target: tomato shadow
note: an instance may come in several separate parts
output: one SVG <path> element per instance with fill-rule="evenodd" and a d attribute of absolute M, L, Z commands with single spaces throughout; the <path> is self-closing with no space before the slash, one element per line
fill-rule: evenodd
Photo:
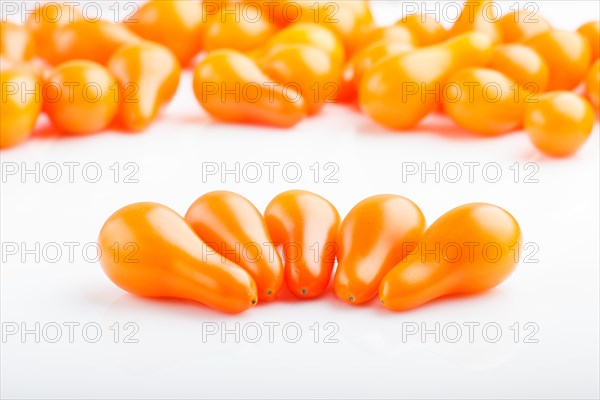
<path fill-rule="evenodd" d="M 426 117 L 417 125 L 411 129 L 401 130 L 397 130 L 386 127 L 370 119 L 366 121 L 358 126 L 358 132 L 367 135 L 388 135 L 390 134 L 399 136 L 408 135 L 425 135 L 445 138 L 452 140 L 469 142 L 484 141 L 491 141 L 504 136 L 518 133 L 519 131 L 510 132 L 505 134 L 486 136 L 479 135 L 469 131 L 457 125 L 452 119 L 438 111 L 436 111 Z"/>
<path fill-rule="evenodd" d="M 44 118 L 35 128 L 30 137 L 30 139 L 43 141 L 48 140 L 73 141 L 96 137 L 107 133 L 132 134 L 132 132 L 127 131 L 116 123 L 112 123 L 104 129 L 98 131 L 81 134 L 71 134 L 63 132 L 53 124 L 48 118 Z"/>
<path fill-rule="evenodd" d="M 456 140 L 463 141 L 482 141 L 493 140 L 504 135 L 483 136 L 469 131 L 459 126 L 447 116 L 440 113 L 435 113 L 428 116 L 418 125 L 413 130 L 415 133 L 424 134 Z"/>
<path fill-rule="evenodd" d="M 177 121 L 179 120 L 185 123 L 206 124 L 207 119 L 206 116 L 194 116 L 168 117 L 160 115 L 145 128 L 139 131 L 133 131 L 126 128 L 117 117 L 107 126 L 103 129 L 93 132 L 81 134 L 71 134 L 63 132 L 53 124 L 46 114 L 42 114 L 39 119 L 29 139 L 40 140 L 62 140 L 71 141 L 90 138 L 106 134 L 113 134 L 129 136 L 134 136 L 145 133 L 154 123 Z"/>
<path fill-rule="evenodd" d="M 159 297 L 155 298 L 139 296 L 131 293 L 124 293 L 112 302 L 107 309 L 107 313 L 114 314 L 125 314 L 130 318 L 137 317 L 141 314 L 150 315 L 159 315 L 173 317 L 193 318 L 194 319 L 207 317 L 214 318 L 235 320 L 238 314 L 229 314 L 213 309 L 206 305 L 192 300 L 163 297 Z"/>
<path fill-rule="evenodd" d="M 338 106 L 343 107 L 352 111 L 359 114 L 364 115 L 360 107 L 358 100 L 347 100 L 341 101 L 343 100 L 339 100 L 333 103 L 334 104 Z"/>
<path fill-rule="evenodd" d="M 220 120 L 209 115 L 181 115 L 169 118 L 172 121 L 177 121 L 178 123 L 193 124 L 201 128 L 203 127 L 217 129 L 223 131 L 232 132 L 251 131 L 255 131 L 262 134 L 267 133 L 271 134 L 272 133 L 277 135 L 298 133 L 293 128 L 299 127 L 303 122 L 302 120 L 292 127 L 289 128 L 270 125 L 257 122 L 233 122 Z M 201 129 L 197 133 L 202 133 Z M 212 129 L 210 133 L 215 132 Z"/>
<path fill-rule="evenodd" d="M 519 158 L 525 162 L 552 165 L 552 164 L 571 163 L 577 160 L 578 161 L 586 158 L 585 154 L 579 151 L 573 154 L 568 155 L 564 156 L 552 156 L 542 153 L 540 150 L 536 149 L 532 142 L 526 149 L 522 149 L 519 154 Z"/>
<path fill-rule="evenodd" d="M 381 305 L 376 312 L 380 315 L 391 315 L 396 314 L 406 316 L 410 316 L 432 310 L 437 311 L 445 311 L 454 308 L 459 305 L 467 305 L 470 303 L 477 304 L 481 304 L 482 300 L 487 300 L 489 301 L 495 298 L 501 298 L 506 296 L 506 292 L 499 288 L 492 288 L 492 289 L 476 293 L 456 294 L 450 294 L 439 297 L 417 307 L 407 310 L 396 311 L 388 309 Z"/>
<path fill-rule="evenodd" d="M 66 136 L 47 119 L 40 121 L 35 128 L 29 139 L 42 140 L 54 140 L 63 138 Z"/>
<path fill-rule="evenodd" d="M 519 158 L 523 160 L 528 162 L 539 163 L 544 163 L 558 161 L 563 160 L 560 158 L 556 158 L 545 155 L 539 151 L 531 144 L 529 147 L 520 151 Z M 577 157 L 577 155 L 573 155 L 572 157 Z"/>
<path fill-rule="evenodd" d="M 395 136 L 410 134 L 412 131 L 407 131 L 395 130 L 387 127 L 376 122 L 371 119 L 367 119 L 363 122 L 360 122 L 357 126 L 357 132 L 360 134 L 372 136 L 382 136 L 397 135 Z"/>
<path fill-rule="evenodd" d="M 301 302 L 307 300 L 300 299 L 293 294 L 287 287 L 285 283 L 284 283 L 280 291 L 277 295 L 274 301 L 270 302 L 263 302 L 259 301 L 256 307 L 262 307 L 267 306 L 274 302 L 279 303 L 296 303 Z"/>
<path fill-rule="evenodd" d="M 378 294 L 372 299 L 364 303 L 358 304 L 352 304 L 342 300 L 335 293 L 332 287 L 329 287 L 328 289 L 319 299 L 325 304 L 336 310 L 345 310 L 349 311 L 359 309 L 365 309 L 378 308 L 380 305 Z"/>
<path fill-rule="evenodd" d="M 192 114 L 180 114 L 168 117 L 168 120 L 171 121 L 184 124 L 192 124 L 198 126 L 212 125 L 214 121 L 207 115 L 199 113 Z M 163 117 L 162 120 L 166 120 Z"/>

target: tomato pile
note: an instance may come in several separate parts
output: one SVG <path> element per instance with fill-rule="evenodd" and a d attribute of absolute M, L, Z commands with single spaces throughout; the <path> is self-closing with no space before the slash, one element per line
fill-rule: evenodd
<path fill-rule="evenodd" d="M 600 78 L 600 30 L 598 21 L 586 23 L 575 32 L 559 30 L 537 14 L 521 9 L 498 16 L 492 0 L 467 1 L 456 22 L 449 29 L 430 14 L 409 14 L 390 26 L 376 26 L 367 1 L 223 0 L 150 0 L 121 23 L 86 18 L 80 10 L 54 2 L 43 4 L 28 16 L 25 25 L 2 21 L 0 43 L 2 100 L 0 148 L 12 147 L 32 136 L 39 113 L 46 113 L 56 129 L 67 135 L 80 135 L 112 128 L 135 132 L 145 130 L 176 93 L 182 68 L 193 68 L 193 90 L 200 105 L 211 116 L 222 121 L 289 127 L 317 113 L 329 102 L 353 104 L 374 121 L 393 130 L 413 129 L 429 114 L 442 111 L 459 126 L 480 136 L 494 136 L 524 128 L 540 151 L 553 156 L 567 156 L 577 151 L 590 135 L 599 104 Z M 587 99 L 570 91 L 582 86 Z"/>
<path fill-rule="evenodd" d="M 323 197 L 308 191 L 294 190 L 279 194 L 269 203 L 263 214 L 246 198 L 236 193 L 225 191 L 210 192 L 197 199 L 182 217 L 168 207 L 155 203 L 135 203 L 122 208 L 108 218 L 101 230 L 98 241 L 101 252 L 101 266 L 108 277 L 122 289 L 140 296 L 177 298 L 195 300 L 223 312 L 239 313 L 261 302 L 273 301 L 284 285 L 299 299 L 311 299 L 322 295 L 329 289 L 332 276 L 334 293 L 343 301 L 355 305 L 367 303 L 378 295 L 382 305 L 391 310 L 408 310 L 445 295 L 477 293 L 493 288 L 505 280 L 517 266 L 522 243 L 520 226 L 512 215 L 500 207 L 484 203 L 467 204 L 449 211 L 428 227 L 419 206 L 404 197 L 389 194 L 372 196 L 356 204 L 342 221 L 335 207 Z"/>

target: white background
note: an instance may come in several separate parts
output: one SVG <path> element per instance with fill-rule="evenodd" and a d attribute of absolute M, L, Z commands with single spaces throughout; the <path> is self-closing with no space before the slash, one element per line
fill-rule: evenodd
<path fill-rule="evenodd" d="M 6 177 L 1 190 L 1 234 L 3 246 L 15 242 L 21 251 L 15 255 L 3 254 L 1 273 L 1 318 L 5 330 L 12 323 L 32 330 L 38 322 L 43 335 L 37 344 L 34 334 L 5 336 L 1 351 L 1 394 L 3 398 L 237 398 L 242 397 L 301 398 L 305 397 L 376 398 L 454 397 L 481 398 L 597 398 L 599 394 L 599 127 L 577 155 L 561 161 L 540 156 L 522 132 L 485 140 L 471 136 L 439 118 L 429 118 L 415 132 L 389 133 L 349 108 L 333 105 L 289 131 L 216 123 L 203 113 L 192 96 L 190 75 L 185 74 L 176 97 L 149 131 L 135 136 L 113 132 L 75 139 L 38 138 L 1 155 L 3 169 L 16 162 L 19 168 L 78 162 L 73 183 L 69 183 L 66 166 L 59 184 L 18 174 Z M 529 256 L 506 283 L 485 294 L 436 302 L 404 314 L 383 310 L 377 302 L 354 308 L 336 299 L 331 293 L 315 301 L 297 302 L 284 292 L 280 301 L 256 307 L 243 315 L 226 316 L 197 304 L 136 298 L 113 286 L 96 262 L 86 260 L 81 247 L 94 242 L 105 219 L 120 207 L 140 200 L 164 203 L 182 214 L 198 196 L 213 189 L 237 190 L 263 209 L 275 194 L 291 188 L 309 189 L 330 199 L 344 216 L 357 201 L 377 193 L 398 193 L 418 203 L 430 223 L 445 212 L 463 203 L 482 201 L 498 204 L 511 212 L 521 224 Z M 539 2 L 540 12 L 559 28 L 572 29 L 599 15 L 598 2 Z M 272 183 L 265 168 L 257 183 L 231 175 L 202 177 L 203 168 L 213 162 L 232 168 L 250 163 L 280 162 Z M 255 323 L 263 327 L 258 344 L 228 334 L 223 344 L 220 334 L 203 338 L 203 329 L 223 322 L 232 330 L 239 321 L 253 338 Z M 458 183 L 430 175 L 402 176 L 414 163 L 429 168 L 457 163 L 464 166 Z M 398 3 L 374 2 L 374 11 L 381 22 L 392 22 L 402 15 Z M 50 251 L 56 242 L 64 253 L 56 263 L 49 262 L 55 253 L 42 254 L 39 261 L 21 250 L 37 245 Z M 103 174 L 97 184 L 86 181 L 81 166 L 97 162 Z M 102 338 L 90 344 L 81 332 L 87 322 L 102 327 Z M 435 329 L 438 322 L 440 337 L 415 335 L 402 339 L 408 328 Z M 281 167 L 294 161 L 301 167 L 302 179 L 293 184 L 294 174 L 283 175 Z M 123 343 L 126 322 L 137 324 L 136 343 Z M 124 183 L 125 163 L 135 163 L 137 183 Z M 300 340 L 293 344 L 294 327 L 283 334 L 281 327 L 293 322 L 303 330 Z M 464 162 L 479 162 L 471 183 Z M 49 342 L 56 334 L 53 323 L 62 326 L 62 336 L 56 344 Z M 336 166 L 335 183 L 325 181 L 331 164 Z M 78 323 L 70 344 L 66 322 Z M 334 343 L 325 343 L 325 335 L 338 326 Z M 266 323 L 279 323 L 270 342 Z M 65 242 L 78 243 L 71 261 Z M 466 323 L 477 323 L 471 344 Z M 119 343 L 114 343 L 114 322 L 120 323 Z M 450 343 L 459 325 L 463 334 L 458 343 Z M 486 341 L 496 336 L 495 327 L 500 327 L 502 336 L 495 344 Z M 120 176 L 115 180 L 113 164 L 119 162 Z M 315 322 L 319 324 L 320 337 L 314 341 Z M 492 184 L 497 168 L 503 175 Z M 314 179 L 314 163 L 322 173 Z M 447 178 L 454 178 L 455 170 L 447 169 Z M 491 322 L 486 336 L 481 327 Z"/>

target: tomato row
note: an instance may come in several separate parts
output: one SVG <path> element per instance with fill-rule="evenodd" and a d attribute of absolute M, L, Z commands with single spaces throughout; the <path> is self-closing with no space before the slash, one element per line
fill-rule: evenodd
<path fill-rule="evenodd" d="M 481 136 L 498 135 L 524 128 L 540 151 L 555 156 L 567 156 L 581 147 L 591 133 L 600 96 L 600 23 L 596 21 L 584 24 L 575 32 L 554 29 L 549 22 L 531 11 L 517 10 L 498 18 L 492 0 L 466 1 L 462 14 L 449 30 L 431 14 L 411 14 L 388 26 L 376 26 L 367 1 L 316 2 L 235 0 L 217 1 L 150 0 L 122 23 L 87 19 L 75 7 L 53 2 L 38 7 L 23 26 L 2 21 L 0 38 L 2 117 L 0 148 L 12 147 L 32 134 L 38 115 L 44 111 L 57 129 L 68 134 L 84 134 L 102 130 L 114 125 L 128 131 L 143 131 L 172 98 L 178 86 L 181 66 L 193 65 L 195 56 L 204 51 L 204 56 L 193 68 L 193 89 L 199 103 L 210 116 L 224 121 L 288 127 L 317 112 L 328 102 L 356 104 L 370 119 L 393 130 L 412 129 L 431 113 L 442 111 L 461 127 Z M 587 99 L 569 92 L 583 83 Z"/>
<path fill-rule="evenodd" d="M 278 195 L 269 203 L 263 215 L 246 197 L 227 191 L 210 192 L 197 199 L 182 217 L 168 207 L 155 203 L 136 203 L 122 208 L 109 217 L 101 229 L 98 241 L 101 251 L 101 266 L 108 277 L 121 288 L 136 295 L 151 297 L 168 297 L 194 300 L 221 311 L 233 313 L 242 312 L 260 302 L 274 300 L 284 284 L 299 299 L 314 299 L 327 291 L 333 274 L 333 290 L 341 300 L 354 305 L 366 303 L 378 295 L 382 306 L 392 310 L 409 310 L 442 296 L 481 292 L 497 286 L 511 274 L 517 265 L 522 242 L 520 227 L 512 215 L 500 207 L 484 203 L 467 204 L 449 211 L 427 228 L 424 216 L 419 207 L 407 198 L 389 194 L 372 196 L 356 204 L 342 221 L 334 205 L 321 196 L 307 191 L 293 190 Z"/>

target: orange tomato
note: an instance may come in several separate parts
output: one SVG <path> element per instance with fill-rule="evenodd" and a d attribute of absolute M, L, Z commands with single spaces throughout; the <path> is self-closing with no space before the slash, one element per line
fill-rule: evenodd
<path fill-rule="evenodd" d="M 474 31 L 483 33 L 489 36 L 493 43 L 501 43 L 503 39 L 502 34 L 497 22 L 498 21 L 494 7 L 494 0 L 466 0 L 464 4 L 463 10 L 458 18 L 448 33 L 450 37 L 462 34 L 466 32 Z"/>
<path fill-rule="evenodd" d="M 16 24 L 9 22 L 0 22 L 0 56 L 14 62 L 30 61 L 36 54 L 36 48 L 34 39 L 32 34 L 27 30 L 25 26 Z"/>
<path fill-rule="evenodd" d="M 444 41 L 448 38 L 448 32 L 444 26 L 434 15 L 426 14 L 412 14 L 403 17 L 395 23 L 396 25 L 408 28 L 416 38 L 417 43 L 422 46 L 428 46 L 440 43 Z"/>
<path fill-rule="evenodd" d="M 116 114 L 118 106 L 118 88 L 116 80 L 106 68 L 94 62 L 85 60 L 74 60 L 62 64 L 51 70 L 45 80 L 43 90 L 44 108 L 53 124 L 63 132 L 76 135 L 85 134 L 102 130 L 110 124 Z"/>
<path fill-rule="evenodd" d="M 457 72 L 450 77 L 444 91 L 444 111 L 460 126 L 470 131 L 483 136 L 490 136 L 497 135 L 518 129 L 522 124 L 524 114 L 527 101 L 531 101 L 531 94 L 519 86 L 512 80 L 501 73 L 490 69 L 480 68 L 467 68 Z"/>
<path fill-rule="evenodd" d="M 590 46 L 591 52 L 591 58 L 592 62 L 596 60 L 600 57 L 600 21 L 592 21 L 582 25 L 577 31 L 580 34 L 586 38 Z"/>
<path fill-rule="evenodd" d="M 0 54 L 0 71 L 9 70 L 15 70 L 24 71 L 30 73 L 34 75 L 39 79 L 50 69 L 43 61 L 36 58 L 28 61 L 17 61 L 11 60 Z"/>
<path fill-rule="evenodd" d="M 81 12 L 73 5 L 76 3 L 64 2 L 47 2 L 36 7 L 33 13 L 29 14 L 25 24 L 27 28 L 32 34 L 36 43 L 37 51 L 40 57 L 47 60 L 51 58 L 54 47 L 52 42 L 53 38 L 53 34 L 56 29 L 73 22 L 81 17 Z"/>
<path fill-rule="evenodd" d="M 203 8 L 206 15 L 214 15 L 220 10 L 224 8 L 231 10 L 237 9 L 240 14 L 249 16 L 251 19 L 259 14 L 271 23 L 275 23 L 279 27 L 286 27 L 290 22 L 290 17 L 295 19 L 294 10 L 289 11 L 289 17 L 287 14 L 287 0 L 227 0 L 219 2 L 203 2 Z"/>
<path fill-rule="evenodd" d="M 285 15 L 291 15 L 291 19 L 286 22 L 300 23 L 305 22 L 317 23 L 333 32 L 341 39 L 348 54 L 354 53 L 361 37 L 373 27 L 373 19 L 366 1 L 339 1 L 335 2 L 327 0 L 317 0 L 308 2 L 293 0 L 288 0 L 283 3 L 283 7 L 288 8 Z"/>
<path fill-rule="evenodd" d="M 46 45 L 44 52 L 46 61 L 52 65 L 56 65 L 70 60 L 79 59 L 91 60 L 104 65 L 118 48 L 127 44 L 137 43 L 142 40 L 123 25 L 114 23 L 104 20 L 95 21 L 81 18 L 69 23 L 56 27 L 52 33 L 51 39 Z"/>
<path fill-rule="evenodd" d="M 272 301 L 280 290 L 283 283 L 283 266 L 279 255 L 269 236 L 266 224 L 261 214 L 251 202 L 239 194 L 225 191 L 215 191 L 206 194 L 197 199 L 190 207 L 185 216 L 186 221 L 199 237 L 218 253 L 244 268 L 255 280 L 258 290 L 258 298 L 262 301 Z"/>
<path fill-rule="evenodd" d="M 229 49 L 241 51 L 247 51 L 255 49 L 266 43 L 268 39 L 276 33 L 277 29 L 276 25 L 272 23 L 261 13 L 252 14 L 252 16 L 248 16 L 242 9 L 234 5 L 233 7 L 225 6 L 214 14 L 205 16 L 206 20 L 204 31 L 203 49 L 210 51 L 221 49 Z"/>
<path fill-rule="evenodd" d="M 293 126 L 307 115 L 306 105 L 302 95 L 293 88 L 276 83 L 262 72 L 253 60 L 241 53 L 231 50 L 221 50 L 212 52 L 195 67 L 193 82 L 194 92 L 201 106 L 211 115 L 219 119 L 232 122 L 249 122 L 284 127 Z"/>
<path fill-rule="evenodd" d="M 367 71 L 379 62 L 390 56 L 404 54 L 414 49 L 413 46 L 407 43 L 382 40 L 374 43 L 359 51 L 353 56 L 347 64 L 343 76 L 344 97 L 341 100 L 348 102 L 355 101 L 358 95 L 362 78 Z"/>
<path fill-rule="evenodd" d="M 24 69 L 8 69 L 0 71 L 0 149 L 8 148 L 19 144 L 31 135 L 40 112 L 42 103 L 40 83 L 36 74 Z"/>
<path fill-rule="evenodd" d="M 342 2 L 354 12 L 358 19 L 358 21 L 361 27 L 368 30 L 374 23 L 374 19 L 370 8 L 370 4 L 369 0 L 358 0 L 350 2 Z M 326 1 L 323 2 L 327 5 Z"/>
<path fill-rule="evenodd" d="M 345 52 L 343 44 L 333 32 L 315 23 L 298 23 L 285 28 L 281 30 L 271 37 L 264 45 L 250 53 L 251 56 L 258 59 L 265 54 L 274 50 L 278 47 L 284 47 L 292 45 L 309 45 L 317 48 L 328 54 L 334 65 L 341 69 L 345 59 Z"/>
<path fill-rule="evenodd" d="M 522 42 L 538 34 L 552 30 L 552 27 L 549 22 L 539 15 L 537 10 L 527 9 L 518 9 L 520 10 L 511 11 L 507 13 L 498 20 L 498 25 L 501 29 L 504 42 L 509 43 Z"/>
<path fill-rule="evenodd" d="M 535 35 L 524 43 L 538 52 L 546 61 L 548 65 L 550 74 L 548 90 L 569 90 L 574 88 L 581 83 L 590 65 L 590 47 L 585 38 L 576 32 L 558 31 L 549 31 Z"/>
<path fill-rule="evenodd" d="M 547 64 L 543 58 L 534 50 L 526 46 L 519 44 L 508 44 L 496 46 L 488 67 L 500 72 L 514 80 L 524 88 L 535 93 L 541 93 L 545 91 L 548 85 L 549 77 L 549 69 Z"/>
<path fill-rule="evenodd" d="M 524 123 L 525 129 L 533 143 L 539 150 L 548 155 L 558 157 L 568 156 L 575 153 L 588 139 L 592 131 L 594 123 L 594 115 L 592 107 L 585 99 L 573 93 L 566 91 L 547 92 L 539 97 L 537 102 L 529 104 L 526 111 Z"/>
<path fill-rule="evenodd" d="M 13 69 L 20 64 L 10 60 L 1 54 L 0 55 L 0 71 L 9 70 L 9 69 Z"/>
<path fill-rule="evenodd" d="M 600 60 L 596 60 L 590 69 L 587 75 L 585 82 L 587 96 L 590 101 L 596 110 L 596 111 L 600 113 Z"/>
<path fill-rule="evenodd" d="M 318 48 L 306 45 L 290 45 L 275 48 L 261 57 L 258 61 L 259 68 L 268 76 L 280 84 L 294 89 L 303 97 L 308 115 L 317 113 L 325 104 L 334 102 L 339 89 L 341 72 L 326 53 Z"/>
<path fill-rule="evenodd" d="M 167 47 L 151 42 L 142 42 L 124 46 L 114 53 L 108 62 L 108 67 L 119 83 L 119 95 L 120 105 L 118 118 L 125 129 L 132 131 L 140 131 L 145 129 L 157 116 L 161 108 L 167 104 L 175 94 L 179 83 L 181 68 L 176 57 Z"/>
<path fill-rule="evenodd" d="M 387 274 L 381 283 L 379 295 L 382 304 L 388 309 L 399 311 L 412 309 L 442 296 L 454 294 L 467 294 L 481 292 L 497 286 L 509 277 L 517 265 L 522 239 L 519 225 L 512 215 L 502 208 L 489 204 L 481 203 L 465 204 L 443 215 L 428 228 L 417 250 L 402 261 Z"/>
<path fill-rule="evenodd" d="M 374 27 L 363 35 L 355 49 L 353 55 L 360 53 L 361 51 L 375 43 L 381 42 L 381 41 L 405 44 L 415 48 L 418 44 L 417 36 L 406 27 L 399 25 L 390 26 Z"/>
<path fill-rule="evenodd" d="M 289 290 L 296 296 L 300 298 L 313 298 L 321 295 L 326 289 L 330 281 L 334 265 L 337 246 L 336 239 L 340 221 L 339 215 L 336 209 L 329 201 L 318 195 L 307 191 L 293 190 L 279 194 L 270 202 L 265 211 L 264 216 L 270 236 L 275 244 L 282 246 L 283 251 L 284 271 L 284 279 Z"/>
<path fill-rule="evenodd" d="M 348 303 L 355 304 L 365 303 L 377 295 L 380 283 L 389 270 L 408 255 L 420 241 L 425 229 L 425 219 L 420 209 L 411 201 L 403 197 L 395 195 L 376 195 L 368 198 L 358 203 L 343 220 L 338 237 L 338 265 L 334 279 L 334 289 L 337 296 Z"/>
<path fill-rule="evenodd" d="M 342 43 L 331 31 L 315 23 L 299 23 L 286 27 L 277 33 L 262 46 L 248 53 L 255 61 L 264 74 L 289 89 L 294 89 L 303 99 L 308 114 L 316 114 L 325 103 L 335 102 L 339 93 L 341 77 L 345 51 Z"/>
<path fill-rule="evenodd" d="M 202 48 L 203 21 L 202 6 L 200 1 L 160 0 L 151 0 L 144 4 L 129 19 L 133 22 L 124 24 L 142 38 L 159 43 L 170 49 L 175 54 L 181 65 L 186 65 Z"/>
<path fill-rule="evenodd" d="M 487 35 L 471 31 L 443 43 L 388 57 L 375 65 L 366 72 L 362 80 L 359 92 L 359 99 L 362 110 L 378 123 L 394 129 L 408 129 L 414 127 L 428 114 L 435 110 L 441 101 L 441 88 L 448 76 L 459 69 L 469 66 L 484 65 L 488 63 L 492 53 L 492 43 Z"/>
<path fill-rule="evenodd" d="M 107 276 L 118 286 L 127 291 L 140 296 L 177 298 L 197 301 L 215 309 L 229 313 L 237 313 L 247 310 L 257 303 L 257 294 L 255 282 L 245 270 L 211 251 L 207 244 L 201 241 L 177 213 L 165 206 L 154 203 L 137 203 L 122 208 L 110 216 L 101 229 L 98 240 L 101 253 L 100 263 Z"/>
<path fill-rule="evenodd" d="M 354 29 L 363 28 L 368 29 L 373 23 L 373 17 L 370 10 L 368 0 L 338 1 L 332 1 L 318 0 L 314 2 L 291 0 L 242 0 L 246 3 L 254 5 L 259 5 L 268 19 L 273 21 L 280 26 L 287 26 L 294 24 L 305 22 L 315 22 L 327 27 L 341 36 L 350 35 L 355 32 Z"/>

